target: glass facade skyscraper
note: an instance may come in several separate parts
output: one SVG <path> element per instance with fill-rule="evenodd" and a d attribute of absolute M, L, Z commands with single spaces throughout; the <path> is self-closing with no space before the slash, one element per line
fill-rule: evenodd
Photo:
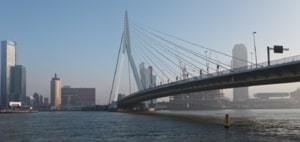
<path fill-rule="evenodd" d="M 13 101 L 25 103 L 26 95 L 26 70 L 24 66 L 20 65 L 15 65 L 15 66 L 11 68 L 11 92 L 10 101 Z"/>
<path fill-rule="evenodd" d="M 7 107 L 9 103 L 9 101 L 11 94 L 11 67 L 15 66 L 16 60 L 16 42 L 8 41 L 2 41 L 1 44 L 1 106 L 3 107 Z"/>

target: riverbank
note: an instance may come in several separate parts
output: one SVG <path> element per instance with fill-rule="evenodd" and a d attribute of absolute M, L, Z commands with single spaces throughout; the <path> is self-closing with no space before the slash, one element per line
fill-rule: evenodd
<path fill-rule="evenodd" d="M 4 110 L 0 110 L 1 115 L 3 113 L 34 113 L 39 111 L 33 110 L 28 110 L 14 109 L 2 109 Z"/>

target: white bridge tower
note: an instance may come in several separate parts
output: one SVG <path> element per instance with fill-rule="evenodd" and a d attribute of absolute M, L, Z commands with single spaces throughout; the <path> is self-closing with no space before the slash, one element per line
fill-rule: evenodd
<path fill-rule="evenodd" d="M 122 34 L 122 38 L 121 42 L 122 46 L 120 48 L 118 57 L 118 61 L 114 78 L 113 89 L 115 91 L 111 91 L 109 103 L 110 103 L 110 107 L 115 108 L 117 107 L 115 103 L 117 102 L 119 90 L 121 75 L 123 70 L 124 58 L 126 55 L 127 53 L 128 60 L 131 66 L 131 68 L 133 72 L 135 80 L 138 90 L 143 90 L 144 88 L 140 79 L 139 76 L 136 66 L 136 65 L 132 56 L 131 49 L 130 40 L 129 27 L 127 11 L 125 12 L 124 25 L 124 30 Z M 111 100 L 111 97 L 113 97 L 113 100 Z"/>

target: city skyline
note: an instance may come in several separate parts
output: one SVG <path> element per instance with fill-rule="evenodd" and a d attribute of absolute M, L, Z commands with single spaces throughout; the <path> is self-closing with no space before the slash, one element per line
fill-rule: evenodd
<path fill-rule="evenodd" d="M 206 46 L 227 53 L 231 53 L 233 46 L 238 43 L 244 43 L 249 52 L 253 51 L 253 45 L 252 32 L 256 31 L 256 41 L 258 62 L 266 62 L 266 47 L 278 44 L 290 49 L 290 51 L 277 55 L 271 53 L 271 59 L 276 59 L 300 54 L 300 49 L 296 46 L 300 45 L 300 41 L 296 38 L 300 36 L 299 26 L 300 22 L 299 15 L 300 11 L 298 7 L 300 2 L 296 1 L 272 1 L 268 0 L 264 1 L 246 1 L 242 2 L 232 1 L 214 1 L 210 2 L 196 1 L 172 1 L 171 6 L 169 1 L 143 1 L 145 2 L 133 1 L 128 2 L 121 1 L 117 2 L 97 1 L 46 1 L 42 2 L 33 0 L 31 1 L 2 1 L 3 5 L 14 5 L 14 11 L 9 10 L 9 6 L 0 9 L 0 15 L 6 22 L 0 22 L 1 40 L 10 40 L 18 42 L 18 62 L 26 67 L 27 71 L 27 95 L 31 95 L 35 92 L 39 92 L 44 96 L 50 98 L 50 92 L 49 81 L 54 72 L 58 73 L 63 80 L 62 85 L 71 85 L 77 87 L 95 87 L 97 91 L 96 93 L 97 103 L 106 104 L 108 98 L 118 53 L 119 43 L 123 29 L 123 18 L 125 10 L 128 10 L 129 20 L 132 23 L 144 24 L 155 28 L 165 32 Z M 290 92 L 296 90 L 300 83 L 277 86 L 278 90 L 285 89 Z M 274 91 L 267 86 L 262 86 L 257 89 L 249 89 L 249 95 L 259 91 Z M 250 52 L 247 56 L 250 58 Z"/>

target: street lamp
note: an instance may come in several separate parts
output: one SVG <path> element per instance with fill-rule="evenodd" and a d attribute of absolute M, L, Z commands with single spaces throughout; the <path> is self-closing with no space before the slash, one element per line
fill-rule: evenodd
<path fill-rule="evenodd" d="M 274 45 L 273 49 L 272 47 L 271 49 L 268 45 L 267 50 L 268 62 L 268 66 L 270 66 L 270 51 L 268 50 L 273 50 L 275 54 L 276 53 L 283 53 L 283 51 L 287 51 L 290 49 L 286 48 L 282 48 L 284 47 L 281 45 Z"/>
<path fill-rule="evenodd" d="M 251 63 L 251 70 L 253 67 L 253 63 L 252 65 L 253 61 L 253 52 L 252 51 L 250 52 L 251 58 L 250 57 Z"/>
<path fill-rule="evenodd" d="M 207 71 L 207 75 L 209 73 L 208 60 L 207 53 L 208 51 L 206 49 L 205 53 L 206 65 Z"/>
<path fill-rule="evenodd" d="M 256 47 L 255 36 L 256 32 L 251 33 L 253 34 L 254 48 L 255 55 L 256 67 L 257 69 L 257 56 Z"/>

